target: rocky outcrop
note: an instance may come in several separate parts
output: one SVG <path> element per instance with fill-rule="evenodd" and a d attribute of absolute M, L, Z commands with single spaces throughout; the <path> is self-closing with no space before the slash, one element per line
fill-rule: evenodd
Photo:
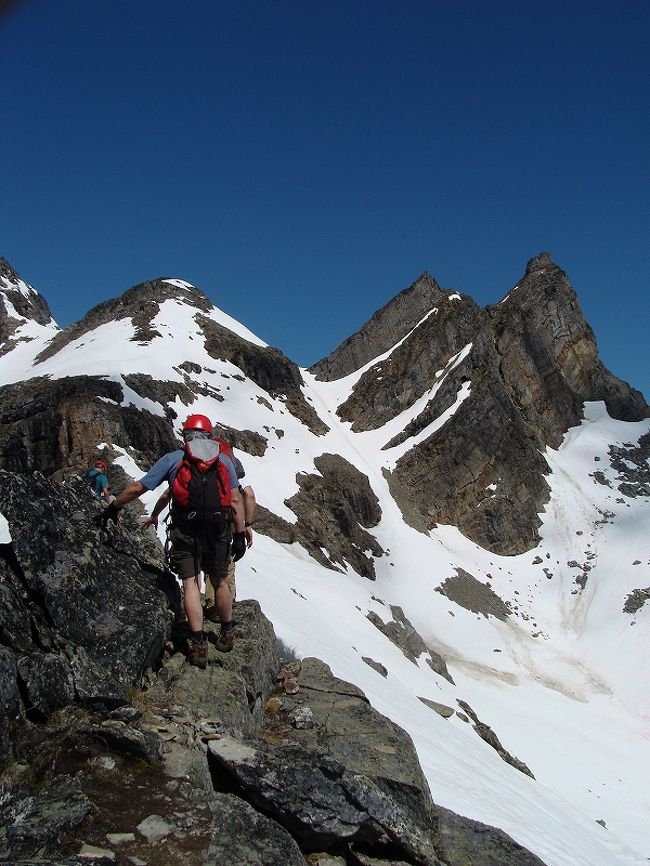
<path fill-rule="evenodd" d="M 626 443 L 610 446 L 609 451 L 610 466 L 617 472 L 617 489 L 621 495 L 629 498 L 646 497 L 650 496 L 650 432 L 640 437 L 637 443 Z"/>
<path fill-rule="evenodd" d="M 435 590 L 462 607 L 475 613 L 479 613 L 485 617 L 492 616 L 504 622 L 512 613 L 510 607 L 496 594 L 488 583 L 482 583 L 462 568 L 457 567 L 455 576 L 448 578 Z"/>
<path fill-rule="evenodd" d="M 15 472 L 39 471 L 52 478 L 61 479 L 92 466 L 99 455 L 97 444 L 104 443 L 106 447 L 101 454 L 110 459 L 117 454 L 111 446 L 128 447 L 138 464 L 149 467 L 161 454 L 178 447 L 169 420 L 131 405 L 123 406 L 124 392 L 119 383 L 101 378 L 79 376 L 52 380 L 45 378 L 32 379 L 0 388 L 0 467 Z"/>
<path fill-rule="evenodd" d="M 648 410 L 643 396 L 609 372 L 599 359 L 595 335 L 584 318 L 575 292 L 566 275 L 552 260 L 548 253 L 543 253 L 528 262 L 524 277 L 501 304 L 488 308 L 501 377 L 512 401 L 530 428 L 534 430 L 542 443 L 557 447 L 567 429 L 581 421 L 583 402 L 603 400 L 612 418 L 628 421 L 644 419 Z"/>
<path fill-rule="evenodd" d="M 332 569 L 344 569 L 348 564 L 359 574 L 371 580 L 375 579 L 374 558 L 386 554 L 369 530 L 381 520 L 381 509 L 367 477 L 341 456 L 330 454 L 324 454 L 313 460 L 318 473 L 300 473 L 296 478 L 300 491 L 284 503 L 297 515 L 297 521 L 291 523 L 258 504 L 255 523 L 257 531 L 283 544 L 300 543 L 318 563 Z"/>
<path fill-rule="evenodd" d="M 292 540 L 303 544 L 314 559 L 329 568 L 345 567 L 347 562 L 359 575 L 375 580 L 374 557 L 382 556 L 384 552 L 374 536 L 366 530 L 378 524 L 381 517 L 381 509 L 367 477 L 341 456 L 324 453 L 313 461 L 319 474 L 301 474 L 296 477 L 301 490 L 284 503 L 297 515 L 297 522 L 291 526 Z"/>
<path fill-rule="evenodd" d="M 493 866 L 539 866 L 540 862 L 501 832 L 440 809 L 432 801 L 409 735 L 371 707 L 362 690 L 339 679 L 318 659 L 280 662 L 273 628 L 254 601 L 237 602 L 238 635 L 233 653 L 219 654 L 214 646 L 217 627 L 206 622 L 210 646 L 207 670 L 189 666 L 182 651 L 187 633 L 179 623 L 172 628 L 169 604 L 176 596 L 164 580 L 159 542 L 140 532 L 127 511 L 112 531 L 100 533 L 88 519 L 98 509 L 74 483 L 56 487 L 41 476 L 27 477 L 0 472 L 0 497 L 14 537 L 15 559 L 0 559 L 0 703 L 3 758 L 0 809 L 0 858 L 3 862 L 68 866 L 84 862 L 165 862 L 166 866 L 202 866 L 227 861 L 233 866 L 335 862 L 347 866 L 465 866 L 482 850 L 491 852 Z"/>
<path fill-rule="evenodd" d="M 100 534 L 91 521 L 100 508 L 84 484 L 72 483 L 65 486 L 65 493 L 37 473 L 29 477 L 0 471 L 0 500 L 12 532 L 14 560 L 0 559 L 0 644 L 2 667 L 0 704 L 5 710 L 4 724 L 16 729 L 15 748 L 30 731 L 29 722 L 39 723 L 54 711 L 75 702 L 112 706 L 125 701 L 128 691 L 160 654 L 172 624 L 164 589 L 169 587 L 159 544 L 138 532 L 128 512 L 123 519 L 127 531 L 117 527 L 109 536 Z M 11 754 L 6 745 L 1 759 L 4 763 Z"/>
<path fill-rule="evenodd" d="M 538 541 L 539 515 L 548 496 L 549 489 L 544 476 L 548 469 L 533 431 L 528 428 L 509 399 L 492 362 L 481 364 L 478 359 L 493 356 L 493 351 L 483 339 L 476 339 L 471 357 L 466 360 L 469 396 L 457 405 L 453 415 L 439 428 L 404 454 L 387 477 L 391 493 L 399 505 L 406 521 L 421 531 L 427 531 L 438 523 L 456 525 L 466 535 L 480 545 L 501 554 L 520 553 L 534 546 Z M 463 385 L 458 381 L 458 393 Z"/>
<path fill-rule="evenodd" d="M 417 664 L 417 660 L 424 655 L 426 662 L 430 668 L 454 685 L 454 681 L 449 672 L 442 656 L 427 647 L 424 641 L 399 606 L 390 605 L 392 619 L 385 624 L 378 614 L 372 611 L 367 614 L 368 620 L 396 645 L 412 663 Z"/>
<path fill-rule="evenodd" d="M 4 258 L 0 257 L 0 293 L 8 300 L 19 317 L 36 322 L 41 325 L 47 325 L 52 323 L 52 317 L 46 300 L 31 287 L 22 281 L 19 275 Z M 0 346 L 11 336 L 6 331 L 8 314 L 3 304 L 0 304 Z"/>
<path fill-rule="evenodd" d="M 460 818 L 457 814 L 439 807 L 435 807 L 439 831 L 439 855 L 443 861 L 458 866 L 521 866 L 543 866 L 542 861 L 513 840 L 503 832 L 466 818 Z"/>
<path fill-rule="evenodd" d="M 630 614 L 636 614 L 646 603 L 650 601 L 650 587 L 636 589 L 627 595 L 623 608 L 623 612 Z"/>
<path fill-rule="evenodd" d="M 534 778 L 534 775 L 525 763 L 514 756 L 504 748 L 499 739 L 491 727 L 480 720 L 468 703 L 458 698 L 457 702 L 460 707 L 467 715 L 471 720 L 474 729 L 479 736 L 495 750 L 502 760 L 514 767 L 524 774 Z"/>

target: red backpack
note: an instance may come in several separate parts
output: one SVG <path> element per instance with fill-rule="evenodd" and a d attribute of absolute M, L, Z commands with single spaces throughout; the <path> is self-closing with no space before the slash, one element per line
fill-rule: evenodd
<path fill-rule="evenodd" d="M 216 441 L 220 448 L 220 452 L 226 455 L 232 460 L 234 456 L 230 443 L 224 439 L 217 437 L 213 440 Z"/>
<path fill-rule="evenodd" d="M 182 460 L 171 487 L 172 511 L 172 521 L 199 526 L 222 524 L 226 517 L 225 511 L 231 507 L 231 483 L 227 466 L 219 457 L 221 449 L 219 443 L 213 440 L 197 438 L 186 441 Z"/>

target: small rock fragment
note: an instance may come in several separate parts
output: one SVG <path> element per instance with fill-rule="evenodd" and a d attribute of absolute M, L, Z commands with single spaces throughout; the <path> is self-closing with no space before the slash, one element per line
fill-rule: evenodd
<path fill-rule="evenodd" d="M 304 706 L 296 709 L 293 713 L 293 719 L 292 724 L 297 729 L 309 729 L 313 727 L 314 721 L 313 713 L 311 708 Z"/>

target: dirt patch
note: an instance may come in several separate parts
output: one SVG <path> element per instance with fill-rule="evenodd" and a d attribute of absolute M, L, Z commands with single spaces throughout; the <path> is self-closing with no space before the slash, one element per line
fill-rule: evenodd
<path fill-rule="evenodd" d="M 95 742 L 73 736 L 58 753 L 55 760 L 57 773 L 77 779 L 83 792 L 92 803 L 92 809 L 84 821 L 68 833 L 57 852 L 59 857 L 77 856 L 84 844 L 115 852 L 117 866 L 130 866 L 132 857 L 137 857 L 149 866 L 202 866 L 211 841 L 213 820 L 209 791 L 204 790 L 187 776 L 172 778 L 165 772 L 164 763 L 152 765 L 143 760 L 119 755 Z M 152 815 L 159 816 L 169 827 L 169 832 L 157 840 L 148 840 L 136 829 L 141 822 Z M 133 834 L 134 838 L 115 845 L 107 839 L 108 834 Z M 41 769 L 51 769 L 52 755 L 42 755 L 43 768 L 35 767 L 37 780 Z"/>

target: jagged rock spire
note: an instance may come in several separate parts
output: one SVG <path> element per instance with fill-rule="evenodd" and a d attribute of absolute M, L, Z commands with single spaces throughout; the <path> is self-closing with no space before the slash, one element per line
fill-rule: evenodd
<path fill-rule="evenodd" d="M 371 360 L 392 347 L 411 331 L 445 294 L 434 278 L 427 272 L 423 272 L 414 283 L 405 289 L 375 313 L 357 332 L 347 339 L 331 354 L 309 369 L 319 379 L 327 381 L 338 379 L 360 368 Z"/>

